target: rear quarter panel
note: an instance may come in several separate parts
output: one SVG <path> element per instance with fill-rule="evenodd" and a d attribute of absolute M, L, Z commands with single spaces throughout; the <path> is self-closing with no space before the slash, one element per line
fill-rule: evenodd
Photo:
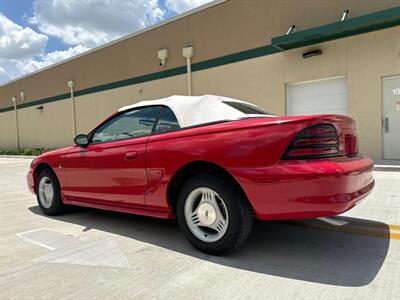
<path fill-rule="evenodd" d="M 149 188 L 146 193 L 145 200 L 147 205 L 158 207 L 168 207 L 167 189 L 171 179 L 178 170 L 193 161 L 206 161 L 219 165 L 227 170 L 241 168 L 250 169 L 277 163 L 291 140 L 303 125 L 296 123 L 277 123 L 265 118 L 264 120 L 256 119 L 249 119 L 183 130 L 150 136 L 148 144 L 147 153 L 147 163 L 149 182 Z"/>

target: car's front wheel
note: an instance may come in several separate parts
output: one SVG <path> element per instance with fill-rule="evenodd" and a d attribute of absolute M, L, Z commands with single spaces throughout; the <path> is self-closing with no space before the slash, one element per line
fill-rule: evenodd
<path fill-rule="evenodd" d="M 183 232 L 192 245 L 204 252 L 215 255 L 223 254 L 240 246 L 245 242 L 251 230 L 253 220 L 252 211 L 247 201 L 236 187 L 229 182 L 217 176 L 205 174 L 206 175 L 198 175 L 188 180 L 179 195 L 177 207 L 177 215 L 179 224 Z"/>
<path fill-rule="evenodd" d="M 47 215 L 57 215 L 65 212 L 66 207 L 63 203 L 61 198 L 60 187 L 57 177 L 52 170 L 48 169 L 43 169 L 38 176 L 37 181 L 37 188 L 36 193 L 39 206 L 43 212 Z"/>

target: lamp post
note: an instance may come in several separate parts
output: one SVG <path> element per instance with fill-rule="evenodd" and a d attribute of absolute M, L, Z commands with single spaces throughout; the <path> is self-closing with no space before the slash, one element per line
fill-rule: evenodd
<path fill-rule="evenodd" d="M 17 101 L 18 101 L 16 96 L 12 97 L 12 99 L 14 107 L 15 117 L 16 133 L 16 147 L 18 151 L 19 149 L 19 131 L 18 118 L 17 105 Z"/>

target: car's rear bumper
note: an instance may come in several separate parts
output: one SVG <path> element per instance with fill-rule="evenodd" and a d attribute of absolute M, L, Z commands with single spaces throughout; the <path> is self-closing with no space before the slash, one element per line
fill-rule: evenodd
<path fill-rule="evenodd" d="M 264 220 L 279 219 L 290 219 L 311 218 L 336 215 L 344 212 L 352 208 L 372 190 L 374 183 L 372 172 L 373 166 L 373 161 L 366 157 L 360 156 L 353 158 L 338 158 L 322 160 L 294 161 L 283 161 L 270 167 L 246 169 L 238 168 L 229 170 L 240 183 L 253 207 L 257 218 Z"/>

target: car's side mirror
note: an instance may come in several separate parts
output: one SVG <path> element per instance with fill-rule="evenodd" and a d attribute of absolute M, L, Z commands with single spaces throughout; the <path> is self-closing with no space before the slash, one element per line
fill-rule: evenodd
<path fill-rule="evenodd" d="M 87 147 L 89 143 L 89 140 L 87 135 L 85 134 L 79 134 L 74 138 L 74 142 L 77 146 L 78 145 L 82 147 Z"/>

